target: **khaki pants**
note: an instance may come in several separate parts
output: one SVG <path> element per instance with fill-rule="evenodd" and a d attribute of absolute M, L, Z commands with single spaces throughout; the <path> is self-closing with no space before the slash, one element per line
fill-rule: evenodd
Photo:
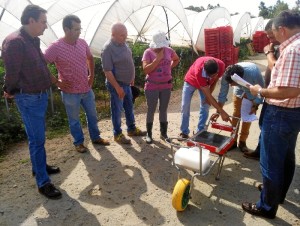
<path fill-rule="evenodd" d="M 249 134 L 249 130 L 251 125 L 251 122 L 242 122 L 241 129 L 239 136 L 239 142 L 246 142 L 247 138 Z M 241 111 L 242 99 L 234 95 L 233 96 L 233 116 L 236 117 L 240 118 L 241 116 Z M 239 125 L 237 125 L 237 119 L 233 118 L 232 122 L 233 126 L 237 126 L 238 127 L 237 131 L 239 131 Z M 235 139 L 237 142 L 237 135 Z"/>

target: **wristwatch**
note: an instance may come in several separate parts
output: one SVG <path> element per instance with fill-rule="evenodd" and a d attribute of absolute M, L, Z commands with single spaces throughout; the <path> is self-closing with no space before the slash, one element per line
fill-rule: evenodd
<path fill-rule="evenodd" d="M 269 53 L 274 53 L 274 51 L 270 50 L 266 51 L 265 53 L 266 57 Z"/>
<path fill-rule="evenodd" d="M 262 98 L 261 92 L 262 90 L 262 88 L 260 88 L 257 93 L 257 97 L 260 98 Z"/>

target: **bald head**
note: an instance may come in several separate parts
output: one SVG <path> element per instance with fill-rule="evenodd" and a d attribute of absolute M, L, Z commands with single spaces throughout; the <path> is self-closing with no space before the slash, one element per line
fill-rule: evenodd
<path fill-rule="evenodd" d="M 114 23 L 111 28 L 112 39 L 116 42 L 122 44 L 126 42 L 127 34 L 127 30 L 124 24 L 119 22 L 115 23 Z"/>

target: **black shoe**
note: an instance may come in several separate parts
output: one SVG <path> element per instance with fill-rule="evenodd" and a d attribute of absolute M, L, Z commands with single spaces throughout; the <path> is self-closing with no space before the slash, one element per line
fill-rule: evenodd
<path fill-rule="evenodd" d="M 242 141 L 240 141 L 238 145 L 238 146 L 240 150 L 240 151 L 244 153 L 249 152 L 249 150 L 246 144 L 246 142 Z"/>
<path fill-rule="evenodd" d="M 182 133 L 180 133 L 179 136 L 180 137 L 176 140 L 180 141 L 183 141 L 189 138 L 189 135 Z"/>
<path fill-rule="evenodd" d="M 256 151 L 249 152 L 245 152 L 243 155 L 244 157 L 256 160 L 259 160 L 260 158 L 260 153 L 259 152 L 255 150 Z"/>
<path fill-rule="evenodd" d="M 40 193 L 50 199 L 60 199 L 62 196 L 61 192 L 56 188 L 55 187 L 52 183 L 48 183 L 46 184 L 40 188 L 38 189 Z"/>
<path fill-rule="evenodd" d="M 60 172 L 60 168 L 56 166 L 51 166 L 47 164 L 46 166 L 46 170 L 49 175 L 52 174 L 56 174 Z M 35 176 L 35 172 L 32 171 L 32 175 Z"/>
<path fill-rule="evenodd" d="M 253 203 L 244 202 L 243 204 L 242 202 L 242 206 L 243 210 L 253 215 L 254 215 L 270 219 L 274 219 L 276 215 L 276 212 L 274 211 L 267 211 L 263 209 L 259 209 L 255 206 L 257 205 Z"/>
<path fill-rule="evenodd" d="M 263 190 L 263 184 L 259 184 L 257 187 L 260 192 Z"/>

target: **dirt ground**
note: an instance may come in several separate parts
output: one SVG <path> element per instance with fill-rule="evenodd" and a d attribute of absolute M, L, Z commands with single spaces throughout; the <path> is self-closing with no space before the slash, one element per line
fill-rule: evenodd
<path fill-rule="evenodd" d="M 34 178 L 31 174 L 31 166 L 26 142 L 16 144 L 9 151 L 5 159 L 0 165 L 0 225 L 93 225 L 106 225 L 110 226 L 123 225 L 184 225 L 188 226 L 205 225 L 300 225 L 300 159 L 299 155 L 300 141 L 298 137 L 297 150 L 297 165 L 294 180 L 291 186 L 284 204 L 280 206 L 275 220 L 268 220 L 250 215 L 244 212 L 240 206 L 243 201 L 258 201 L 259 193 L 256 187 L 261 181 L 259 162 L 244 158 L 239 150 L 233 150 L 227 153 L 219 182 L 215 180 L 216 168 L 211 171 L 206 177 L 195 177 L 192 197 L 186 210 L 182 212 L 176 212 L 173 208 L 171 202 L 172 192 L 178 178 L 177 170 L 173 164 L 170 146 L 159 139 L 159 121 L 156 113 L 154 129 L 154 144 L 148 146 L 142 137 L 133 138 L 133 146 L 119 145 L 114 142 L 108 147 L 94 146 L 89 140 L 87 130 L 85 129 L 86 144 L 91 152 L 83 154 L 78 153 L 73 149 L 72 140 L 70 135 L 46 141 L 48 164 L 58 165 L 61 169 L 61 173 L 51 176 L 52 182 L 63 192 L 63 198 L 59 200 L 49 200 L 38 193 Z M 173 91 L 169 110 L 169 136 L 175 137 L 179 135 L 181 91 Z M 190 124 L 191 130 L 195 130 L 198 119 L 198 107 L 199 103 L 198 94 L 194 95 Z M 259 132 L 258 121 L 254 121 L 247 143 L 249 148 L 255 149 Z M 110 119 L 106 119 L 99 122 L 99 126 L 102 132 L 102 137 L 113 139 Z M 145 105 L 141 105 L 136 111 L 136 122 L 140 128 L 145 129 Z M 266 63 L 265 57 L 260 55 L 249 61 L 255 61 L 264 73 Z M 229 100 L 225 106 L 228 113 L 232 114 L 232 104 Z M 183 177 L 190 179 L 191 172 L 183 170 Z M 212 107 L 210 113 L 216 112 Z M 123 120 L 123 129 L 125 125 Z"/>

